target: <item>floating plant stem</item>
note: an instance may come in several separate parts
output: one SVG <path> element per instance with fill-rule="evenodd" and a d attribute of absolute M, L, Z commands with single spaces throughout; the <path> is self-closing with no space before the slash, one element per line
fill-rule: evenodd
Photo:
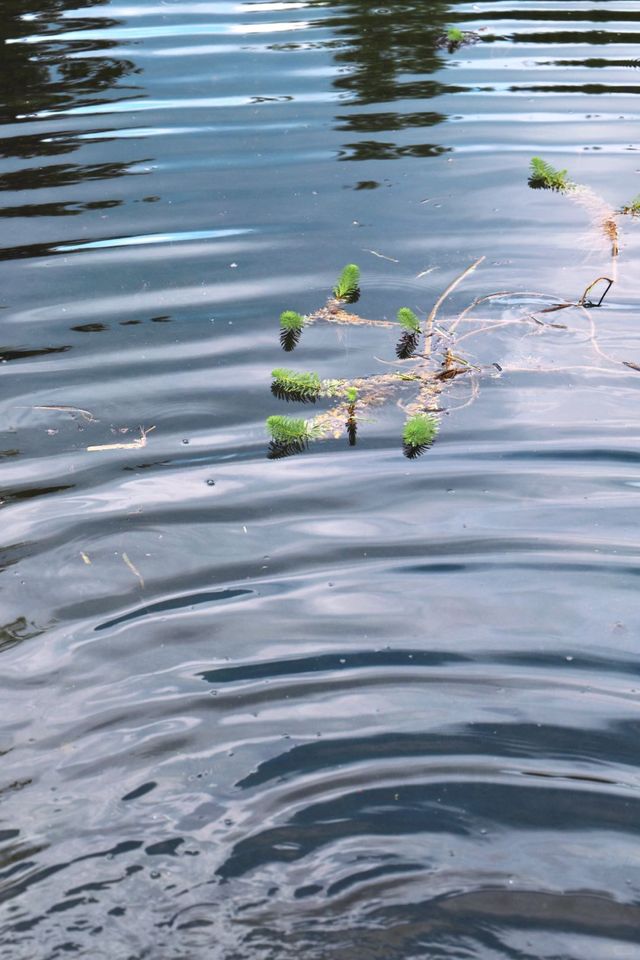
<path fill-rule="evenodd" d="M 359 293 L 360 271 L 359 267 L 354 264 L 348 264 L 343 269 L 334 288 L 334 294 L 337 299 L 349 302 L 354 302 L 357 298 Z"/>
<path fill-rule="evenodd" d="M 287 400 L 305 402 L 315 402 L 322 392 L 322 382 L 317 374 L 312 372 L 297 372 L 284 368 L 277 368 L 272 371 L 272 393 L 279 398 Z"/>
<path fill-rule="evenodd" d="M 483 256 L 475 261 L 453 280 L 442 293 L 434 305 L 428 316 L 426 326 L 426 338 L 425 353 L 428 357 L 431 351 L 431 336 L 439 308 L 446 299 L 457 287 L 468 276 L 487 258 Z"/>
<path fill-rule="evenodd" d="M 298 343 L 305 323 L 304 317 L 295 311 L 284 311 L 280 317 L 280 339 L 283 349 L 288 352 L 292 351 Z"/>
<path fill-rule="evenodd" d="M 533 157 L 530 162 L 530 167 L 529 186 L 534 189 L 548 189 L 560 192 L 566 192 L 574 186 L 573 182 L 569 179 L 567 170 L 558 170 L 550 164 L 539 157 Z"/>
<path fill-rule="evenodd" d="M 600 307 L 614 282 L 611 278 L 602 276 L 598 278 L 588 285 L 578 302 L 578 305 L 588 307 Z M 604 281 L 607 285 L 604 290 L 597 303 L 595 303 L 587 299 L 587 296 L 596 285 L 602 281 Z"/>
<path fill-rule="evenodd" d="M 352 447 L 356 445 L 357 436 L 356 404 L 358 396 L 358 390 L 354 387 L 349 387 L 346 391 L 346 397 L 348 402 L 346 427 L 349 444 Z"/>

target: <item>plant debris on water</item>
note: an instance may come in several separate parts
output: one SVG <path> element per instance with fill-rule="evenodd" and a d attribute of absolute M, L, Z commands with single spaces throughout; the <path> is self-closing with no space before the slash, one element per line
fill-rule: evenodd
<path fill-rule="evenodd" d="M 384 319 L 368 319 L 343 308 L 359 294 L 360 270 L 354 263 L 344 267 L 326 304 L 305 317 L 288 310 L 280 316 L 281 331 L 296 334 L 318 322 L 397 329 L 396 361 L 378 361 L 397 369 L 349 379 L 322 379 L 318 373 L 281 368 L 273 369 L 272 393 L 281 399 L 306 403 L 327 399 L 334 401 L 331 407 L 309 419 L 273 415 L 266 420 L 270 437 L 269 456 L 275 459 L 306 450 L 311 441 L 347 436 L 350 446 L 357 444 L 358 424 L 371 419 L 370 411 L 393 400 L 405 413 L 402 435 L 402 450 L 409 459 L 418 457 L 433 445 L 439 433 L 442 414 L 452 410 L 442 405 L 455 383 L 466 384 L 467 397 L 458 408 L 476 400 L 482 378 L 495 378 L 510 368 L 492 358 L 490 364 L 480 365 L 465 355 L 465 342 L 495 329 L 516 328 L 538 334 L 570 329 L 570 325 L 545 319 L 550 314 L 572 310 L 586 326 L 588 344 L 608 370 L 640 370 L 640 363 L 609 355 L 600 344 L 591 309 L 601 307 L 613 283 L 613 277 L 601 276 L 592 281 L 576 301 L 529 292 L 505 291 L 478 297 L 451 320 L 439 320 L 439 312 L 446 300 L 485 259 L 481 256 L 454 278 L 435 301 L 423 323 L 409 307 L 399 307 L 395 322 Z M 615 216 L 640 213 L 640 197 L 616 212 L 590 188 L 570 180 L 567 170 L 557 170 L 538 156 L 531 159 L 529 185 L 553 190 L 573 198 L 588 211 L 601 236 L 611 242 L 611 256 L 618 255 L 619 231 Z M 520 316 L 495 321 L 475 314 L 483 304 L 518 301 L 536 299 L 540 304 L 539 308 L 523 307 Z M 289 344 L 282 343 L 285 350 L 294 348 Z M 462 324 L 471 328 L 461 333 Z M 405 399 L 410 390 L 414 399 Z"/>

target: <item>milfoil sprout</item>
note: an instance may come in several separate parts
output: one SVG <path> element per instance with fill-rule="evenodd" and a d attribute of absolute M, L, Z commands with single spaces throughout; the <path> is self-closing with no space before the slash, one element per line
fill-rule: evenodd
<path fill-rule="evenodd" d="M 360 268 L 354 264 L 348 264 L 343 269 L 335 285 L 334 292 L 336 299 L 348 302 L 352 302 L 356 299 L 359 292 L 360 272 Z"/>

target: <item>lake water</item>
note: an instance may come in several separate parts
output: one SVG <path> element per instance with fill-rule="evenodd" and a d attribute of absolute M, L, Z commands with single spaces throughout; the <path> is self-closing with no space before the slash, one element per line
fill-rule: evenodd
<path fill-rule="evenodd" d="M 636 960 L 640 951 L 640 538 L 640 387 L 638 334 L 640 221 L 620 216 L 620 256 L 592 218 L 599 194 L 616 210 L 640 193 L 640 10 L 631 0 L 506 3 L 165 0 L 4 0 L 0 13 L 0 611 L 0 959 L 5 960 L 295 960 Z M 362 268 L 359 315 L 391 322 L 402 305 L 424 317 L 453 279 L 484 256 L 437 312 L 440 339 L 473 300 L 495 294 L 458 323 L 451 346 L 469 367 L 439 392 L 437 442 L 418 459 L 403 457 L 402 432 L 411 384 L 359 417 L 357 446 L 329 436 L 298 456 L 268 460 L 265 417 L 327 409 L 288 405 L 270 393 L 271 369 L 286 365 L 331 379 L 394 373 L 396 329 L 386 326 L 313 323 L 292 355 L 280 348 L 278 318 L 285 308 L 307 314 L 322 306 L 345 262 Z M 528 187 L 529 160 L 537 154 L 595 192 L 566 195 Z M 600 309 L 539 312 L 554 303 L 573 302 L 603 274 L 616 281 Z M 456 24 L 474 41 L 450 52 L 437 39 Z"/>

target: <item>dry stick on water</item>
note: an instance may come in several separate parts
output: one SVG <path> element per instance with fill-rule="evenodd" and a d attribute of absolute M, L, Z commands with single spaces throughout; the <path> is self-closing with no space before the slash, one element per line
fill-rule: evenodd
<path fill-rule="evenodd" d="M 80 415 L 82 419 L 89 423 L 95 423 L 100 422 L 95 418 L 94 418 L 91 412 L 87 410 L 73 406 L 63 405 L 36 405 L 32 409 L 42 410 L 64 412 L 72 414 L 76 413 Z"/>
<path fill-rule="evenodd" d="M 155 429 L 155 425 L 145 430 L 143 427 L 140 427 L 141 437 L 133 441 L 122 443 L 116 443 L 97 445 L 91 445 L 86 448 L 88 452 L 105 451 L 127 449 L 139 449 L 145 447 L 147 443 L 147 435 Z"/>
<path fill-rule="evenodd" d="M 144 589 L 145 585 L 144 579 L 139 571 L 132 562 L 129 558 L 126 552 L 122 552 L 122 560 L 132 573 L 136 576 L 139 581 L 142 588 Z"/>
<path fill-rule="evenodd" d="M 482 256 L 463 271 L 459 276 L 454 279 L 440 296 L 434 305 L 428 316 L 426 324 L 425 333 L 426 342 L 425 345 L 425 355 L 429 357 L 431 350 L 431 338 L 435 321 L 439 308 L 449 295 L 458 287 L 460 283 L 478 267 L 487 257 Z"/>

